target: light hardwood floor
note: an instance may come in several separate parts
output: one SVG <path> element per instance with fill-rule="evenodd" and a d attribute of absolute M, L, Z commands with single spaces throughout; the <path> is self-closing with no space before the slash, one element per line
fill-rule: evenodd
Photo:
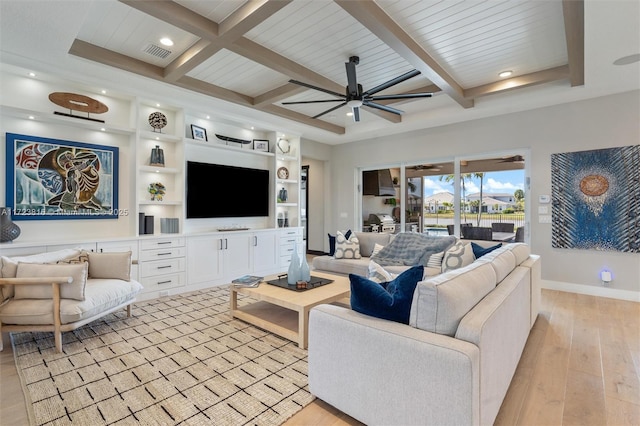
<path fill-rule="evenodd" d="M 631 302 L 548 290 L 543 290 L 541 312 L 532 330 L 510 387 L 496 420 L 496 425 L 640 425 L 640 303 Z M 27 425 L 26 410 L 9 342 L 5 340 L 5 349 L 0 355 L 0 425 Z M 318 399 L 286 422 L 285 426 L 302 425 L 361 425 L 357 421 Z"/>

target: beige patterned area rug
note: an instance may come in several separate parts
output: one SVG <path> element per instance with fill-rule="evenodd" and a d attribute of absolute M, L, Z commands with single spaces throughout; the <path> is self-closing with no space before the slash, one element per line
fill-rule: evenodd
<path fill-rule="evenodd" d="M 132 424 L 155 425 L 280 425 L 314 399 L 307 387 L 307 352 L 293 343 L 229 316 L 229 290 L 226 286 L 134 304 L 133 317 L 127 319 L 125 311 L 110 315 L 72 332 L 63 333 L 63 354 L 55 353 L 52 333 L 13 333 L 12 340 L 16 363 L 27 402 L 31 424 L 44 425 L 74 424 L 79 425 L 123 425 Z M 247 302 L 247 298 L 238 300 L 240 305 Z"/>

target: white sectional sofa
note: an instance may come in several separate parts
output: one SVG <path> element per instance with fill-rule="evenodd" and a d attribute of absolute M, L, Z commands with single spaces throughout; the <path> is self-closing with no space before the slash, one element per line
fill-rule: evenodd
<path fill-rule="evenodd" d="M 127 309 L 127 316 L 131 316 L 131 308 L 136 296 L 144 288 L 140 283 L 130 278 L 132 260 L 131 252 L 111 253 L 88 252 L 78 249 L 66 249 L 20 257 L 0 257 L 0 284 L 1 288 L 0 315 L 0 333 L 12 331 L 49 331 L 54 333 L 56 351 L 62 352 L 62 332 L 70 331 L 117 310 Z M 0 350 L 2 350 L 2 341 L 0 337 Z"/>
<path fill-rule="evenodd" d="M 531 328 L 538 314 L 540 299 L 540 257 L 530 253 L 528 245 L 517 243 L 502 246 L 465 267 L 427 278 L 417 284 L 412 300 L 409 324 L 398 323 L 361 314 L 343 306 L 321 305 L 311 309 L 309 327 L 309 388 L 314 395 L 360 421 L 370 425 L 492 425 L 509 386 Z"/>

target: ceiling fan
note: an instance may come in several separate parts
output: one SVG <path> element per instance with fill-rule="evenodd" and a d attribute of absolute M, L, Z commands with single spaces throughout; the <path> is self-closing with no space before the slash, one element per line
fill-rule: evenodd
<path fill-rule="evenodd" d="M 506 162 L 511 163 L 524 164 L 524 157 L 521 155 L 513 155 L 515 156 L 507 157 L 503 157 L 503 159 L 499 162 Z"/>
<path fill-rule="evenodd" d="M 404 112 L 403 111 L 375 102 L 382 100 L 393 100 L 432 97 L 433 93 L 413 93 L 390 95 L 386 95 L 372 96 L 381 91 L 405 81 L 420 74 L 419 70 L 412 70 L 395 78 L 364 92 L 361 85 L 357 83 L 356 72 L 356 66 L 359 62 L 359 56 L 351 56 L 345 64 L 347 77 L 346 93 L 342 94 L 295 80 L 289 80 L 289 82 L 303 86 L 312 89 L 324 92 L 339 98 L 337 99 L 293 102 L 283 102 L 284 105 L 317 103 L 336 102 L 341 102 L 340 104 L 312 117 L 315 119 L 346 105 L 352 108 L 354 121 L 360 121 L 359 107 L 364 106 L 381 110 L 400 115 Z"/>

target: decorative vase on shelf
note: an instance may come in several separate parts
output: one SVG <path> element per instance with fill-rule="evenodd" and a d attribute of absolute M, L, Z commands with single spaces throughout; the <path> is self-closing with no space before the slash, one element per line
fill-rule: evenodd
<path fill-rule="evenodd" d="M 310 271 L 310 267 L 306 259 L 306 250 L 303 250 L 303 251 L 300 269 L 300 280 L 309 283 L 311 278 Z"/>
<path fill-rule="evenodd" d="M 288 191 L 283 187 L 279 192 L 278 199 L 279 197 L 280 202 L 287 202 L 288 198 Z"/>
<path fill-rule="evenodd" d="M 301 280 L 301 267 L 297 249 L 297 245 L 298 244 L 294 243 L 293 250 L 291 258 L 291 261 L 289 265 L 287 276 L 287 281 L 289 285 L 296 285 L 297 281 Z"/>
<path fill-rule="evenodd" d="M 5 207 L 0 207 L 0 242 L 9 242 L 15 239 L 19 236 L 21 231 L 18 225 L 12 222 L 10 215 L 10 209 Z"/>
<path fill-rule="evenodd" d="M 163 149 L 158 146 L 160 145 L 156 145 L 151 151 L 150 161 L 150 165 L 153 166 L 159 167 L 163 167 L 165 166 L 164 155 Z"/>

